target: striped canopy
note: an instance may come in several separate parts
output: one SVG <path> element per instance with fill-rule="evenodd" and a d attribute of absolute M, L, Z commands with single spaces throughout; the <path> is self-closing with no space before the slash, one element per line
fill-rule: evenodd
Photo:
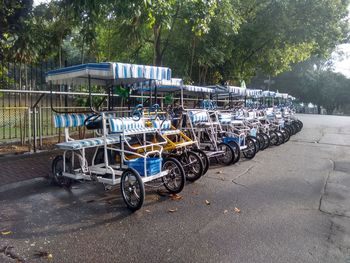
<path fill-rule="evenodd" d="M 203 93 L 213 93 L 214 91 L 213 89 L 206 87 L 197 86 L 191 85 L 183 85 L 183 80 L 179 78 L 171 78 L 170 80 L 152 81 L 148 81 L 139 83 L 133 86 L 137 89 L 137 90 L 145 92 L 150 92 L 151 90 L 154 91 L 157 87 L 157 92 L 163 93 L 179 91 L 183 90 L 186 93 L 194 93 L 198 92 Z"/>
<path fill-rule="evenodd" d="M 262 94 L 263 97 L 273 97 L 271 98 L 275 97 L 276 93 L 277 92 L 269 91 L 263 91 Z"/>
<path fill-rule="evenodd" d="M 166 67 L 149 66 L 123 63 L 107 62 L 105 63 L 91 63 L 67 67 L 46 72 L 46 81 L 55 84 L 64 84 L 68 85 L 73 84 L 87 84 L 90 76 L 91 85 L 98 85 L 121 84 L 130 84 L 150 80 L 171 80 L 171 70 Z"/>
<path fill-rule="evenodd" d="M 258 98 L 262 96 L 262 90 L 258 89 L 247 89 L 247 97 L 254 98 Z"/>
<path fill-rule="evenodd" d="M 247 92 L 247 89 L 245 88 L 233 86 L 226 86 L 227 91 L 233 95 L 242 96 L 246 96 Z"/>

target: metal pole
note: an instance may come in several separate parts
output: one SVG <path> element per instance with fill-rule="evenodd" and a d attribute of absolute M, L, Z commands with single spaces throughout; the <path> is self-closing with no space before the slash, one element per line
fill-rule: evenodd
<path fill-rule="evenodd" d="M 32 137 L 31 128 L 32 130 L 31 123 L 31 109 L 32 108 L 28 107 L 28 141 L 29 153 L 31 150 L 31 135 Z"/>
<path fill-rule="evenodd" d="M 42 149 L 42 144 L 43 146 L 42 141 L 43 132 L 42 117 L 42 108 L 40 107 L 38 107 L 39 111 L 38 109 L 39 117 L 39 141 L 40 149 Z"/>

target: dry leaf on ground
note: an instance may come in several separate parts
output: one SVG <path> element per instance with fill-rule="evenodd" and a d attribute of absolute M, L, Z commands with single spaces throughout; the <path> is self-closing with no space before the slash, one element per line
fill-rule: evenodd
<path fill-rule="evenodd" d="M 173 209 L 168 209 L 168 212 L 172 213 L 177 211 L 179 209 L 175 208 Z"/>
<path fill-rule="evenodd" d="M 1 234 L 4 235 L 8 235 L 12 234 L 12 231 L 2 231 Z"/>
<path fill-rule="evenodd" d="M 170 194 L 170 198 L 173 200 L 180 200 L 184 198 L 180 195 L 176 194 Z"/>
<path fill-rule="evenodd" d="M 236 206 L 234 209 L 234 212 L 239 213 L 242 211 L 238 208 Z"/>
<path fill-rule="evenodd" d="M 208 205 L 210 205 L 210 202 L 207 200 L 205 200 L 205 204 Z"/>
<path fill-rule="evenodd" d="M 224 212 L 224 214 L 228 213 L 228 210 L 224 210 L 223 214 Z"/>

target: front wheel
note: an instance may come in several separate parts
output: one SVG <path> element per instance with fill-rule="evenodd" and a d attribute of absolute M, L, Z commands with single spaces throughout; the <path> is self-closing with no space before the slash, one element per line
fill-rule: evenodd
<path fill-rule="evenodd" d="M 186 180 L 193 182 L 199 179 L 203 174 L 203 163 L 200 157 L 195 153 L 191 151 L 187 151 L 182 154 L 179 159 L 185 171 L 186 175 Z"/>
<path fill-rule="evenodd" d="M 284 143 L 285 139 L 283 133 L 278 130 L 275 131 L 278 137 L 278 143 L 276 145 L 278 146 Z"/>
<path fill-rule="evenodd" d="M 137 171 L 131 168 L 128 168 L 122 173 L 120 185 L 123 199 L 129 209 L 134 212 L 134 211 L 139 210 L 142 206 L 144 202 L 145 196 L 145 189 L 144 184 L 141 177 Z"/>
<path fill-rule="evenodd" d="M 229 165 L 233 163 L 235 157 L 234 152 L 234 151 L 232 148 L 232 147 L 225 143 L 219 143 L 217 146 L 219 151 L 221 151 L 223 152 L 220 157 L 218 157 L 219 162 L 225 165 Z"/>
<path fill-rule="evenodd" d="M 162 177 L 162 179 L 164 186 L 170 193 L 175 194 L 176 194 L 182 191 L 184 187 L 186 178 L 184 169 L 179 161 L 172 157 L 169 157 L 164 160 L 162 167 L 162 170 L 167 170 L 167 174 L 166 175 Z"/>
<path fill-rule="evenodd" d="M 73 182 L 73 180 L 63 175 L 64 172 L 71 173 L 73 171 L 71 163 L 69 158 L 65 158 L 65 171 L 63 168 L 64 164 L 63 160 L 64 160 L 62 155 L 57 155 L 54 159 L 52 163 L 52 173 L 49 177 L 50 184 L 69 188 Z"/>
<path fill-rule="evenodd" d="M 259 152 L 260 148 L 260 143 L 258 139 L 257 138 L 257 137 L 249 135 L 248 137 L 247 135 L 247 138 L 251 138 L 254 142 L 256 146 L 256 153 Z"/>
<path fill-rule="evenodd" d="M 256 145 L 253 139 L 248 137 L 246 139 L 246 144 L 247 148 L 243 151 L 243 154 L 245 158 L 250 159 L 254 158 L 256 154 Z"/>
<path fill-rule="evenodd" d="M 270 145 L 268 146 L 276 146 L 278 143 L 278 136 L 276 132 L 274 131 L 270 131 L 269 133 Z"/>
<path fill-rule="evenodd" d="M 237 163 L 239 161 L 240 157 L 240 147 L 236 141 L 230 141 L 228 144 L 230 145 L 234 152 L 234 157 L 235 157 L 232 163 L 233 164 Z"/>
<path fill-rule="evenodd" d="M 207 172 L 209 168 L 210 162 L 209 157 L 207 155 L 203 150 L 199 149 L 192 149 L 191 151 L 196 153 L 202 160 L 203 164 L 203 174 L 204 176 Z"/>

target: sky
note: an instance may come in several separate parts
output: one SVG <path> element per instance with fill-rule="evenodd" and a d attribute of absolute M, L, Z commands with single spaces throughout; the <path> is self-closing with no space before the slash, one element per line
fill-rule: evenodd
<path fill-rule="evenodd" d="M 348 44 L 344 44 L 340 45 L 337 47 L 337 51 L 333 52 L 332 56 L 334 71 L 337 72 L 344 74 L 346 77 L 350 78 L 350 43 Z M 35 6 L 42 3 L 48 2 L 51 0 L 34 0 L 34 6 Z M 349 18 L 350 16 L 350 5 L 349 7 Z"/>

